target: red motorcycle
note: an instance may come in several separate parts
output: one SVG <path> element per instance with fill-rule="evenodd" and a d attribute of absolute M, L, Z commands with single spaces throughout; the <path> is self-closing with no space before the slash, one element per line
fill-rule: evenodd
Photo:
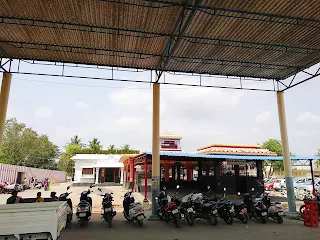
<path fill-rule="evenodd" d="M 159 207 L 158 210 L 158 216 L 159 216 L 161 220 L 163 220 L 167 222 L 172 222 L 178 229 L 180 226 L 181 214 L 178 208 L 178 201 L 176 196 L 177 192 L 175 196 L 169 196 L 166 191 L 166 189 L 164 186 L 163 191 L 162 190 L 157 198 L 156 196 L 157 203 Z M 180 188 L 178 184 L 177 189 Z"/>

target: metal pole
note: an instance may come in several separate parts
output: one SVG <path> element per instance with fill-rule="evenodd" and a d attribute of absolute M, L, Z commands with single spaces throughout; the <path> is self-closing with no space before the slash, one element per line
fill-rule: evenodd
<path fill-rule="evenodd" d="M 12 74 L 7 72 L 4 72 L 3 74 L 1 90 L 0 95 L 0 149 L 1 149 L 4 132 L 5 123 L 9 97 L 10 88 L 11 84 Z"/>
<path fill-rule="evenodd" d="M 278 109 L 279 121 L 281 136 L 282 149 L 283 157 L 284 169 L 286 181 L 287 195 L 288 200 L 289 212 L 297 213 L 296 212 L 296 207 L 294 191 L 293 182 L 292 169 L 290 155 L 288 139 L 287 131 L 286 118 L 285 108 L 284 101 L 283 92 L 277 92 L 277 99 Z"/>
<path fill-rule="evenodd" d="M 311 175 L 312 181 L 313 190 L 312 194 L 316 196 L 315 185 L 314 180 L 314 176 L 313 169 L 312 160 L 309 160 L 310 162 Z"/>
<path fill-rule="evenodd" d="M 160 153 L 159 149 L 160 141 L 160 84 L 156 83 L 154 84 L 153 85 L 153 108 L 152 131 L 152 215 L 149 219 L 156 219 L 158 218 L 157 211 L 157 205 L 156 200 L 155 198 L 159 195 L 160 189 Z"/>
<path fill-rule="evenodd" d="M 144 167 L 145 169 L 145 174 L 144 189 L 144 201 L 147 201 L 147 190 L 148 186 L 147 185 L 148 169 L 147 170 L 148 166 L 147 163 L 147 159 L 145 159 Z"/>

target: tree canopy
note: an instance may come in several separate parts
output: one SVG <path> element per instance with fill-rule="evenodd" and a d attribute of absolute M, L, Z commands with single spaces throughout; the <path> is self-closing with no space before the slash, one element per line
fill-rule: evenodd
<path fill-rule="evenodd" d="M 99 151 L 102 149 L 102 145 L 101 145 L 99 140 L 97 138 L 93 138 L 93 140 L 91 141 L 89 141 L 89 145 L 88 145 L 90 150 L 91 150 L 97 153 Z"/>
<path fill-rule="evenodd" d="M 50 169 L 57 169 L 57 165 L 55 160 L 59 155 L 59 150 L 58 146 L 52 143 L 49 139 L 47 135 L 40 135 L 35 131 L 24 124 L 18 122 L 16 118 L 11 118 L 6 121 L 5 125 L 3 141 L 2 147 L 0 153 L 0 163 L 3 163 L 17 165 L 21 165 L 29 167 L 43 168 Z"/>

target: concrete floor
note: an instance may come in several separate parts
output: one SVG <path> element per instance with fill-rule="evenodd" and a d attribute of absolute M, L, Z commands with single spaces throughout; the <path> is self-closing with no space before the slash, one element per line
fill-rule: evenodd
<path fill-rule="evenodd" d="M 181 224 L 181 228 L 177 229 L 173 225 L 158 221 L 145 221 L 143 229 L 125 220 L 121 213 L 118 213 L 113 222 L 113 226 L 110 230 L 105 222 L 103 224 L 99 214 L 94 214 L 88 226 L 84 228 L 80 228 L 79 224 L 74 220 L 70 226 L 61 233 L 60 240 L 76 239 L 81 240 L 104 239 L 111 239 L 124 240 L 128 239 L 153 240 L 174 240 L 178 239 L 189 240 L 210 239 L 247 240 L 265 240 L 269 239 L 276 240 L 283 240 L 294 239 L 305 240 L 316 239 L 320 237 L 320 228 L 315 228 L 305 227 L 301 221 L 285 219 L 283 224 L 278 224 L 270 219 L 265 225 L 254 220 L 250 220 L 248 224 L 243 224 L 236 220 L 233 225 L 229 226 L 220 220 L 217 226 L 211 226 L 205 221 L 201 221 L 197 223 L 192 227 L 185 224 Z"/>

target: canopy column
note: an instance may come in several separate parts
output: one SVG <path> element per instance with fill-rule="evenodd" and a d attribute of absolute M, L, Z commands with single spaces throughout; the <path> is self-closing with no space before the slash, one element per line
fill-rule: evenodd
<path fill-rule="evenodd" d="M 153 98 L 152 129 L 152 214 L 151 219 L 158 219 L 157 212 L 157 205 L 156 200 L 155 198 L 159 195 L 160 189 L 160 150 L 159 152 L 160 142 L 160 84 L 156 83 L 154 84 L 153 85 L 153 90 L 152 94 Z"/>
<path fill-rule="evenodd" d="M 164 171 L 164 180 L 165 182 L 169 182 L 169 175 L 170 163 L 165 163 L 167 162 L 163 163 Z"/>
<path fill-rule="evenodd" d="M 277 101 L 278 109 L 279 121 L 281 136 L 282 149 L 284 168 L 285 175 L 286 181 L 287 194 L 289 211 L 295 213 L 296 213 L 296 207 L 294 191 L 293 182 L 292 168 L 291 163 L 289 147 L 287 129 L 286 121 L 286 117 L 283 92 L 277 92 Z"/>
<path fill-rule="evenodd" d="M 0 97 L 0 150 L 1 148 L 3 138 L 5 123 L 7 110 L 9 98 L 10 88 L 11 84 L 12 74 L 8 72 L 4 72 L 3 75 L 1 88 Z"/>

